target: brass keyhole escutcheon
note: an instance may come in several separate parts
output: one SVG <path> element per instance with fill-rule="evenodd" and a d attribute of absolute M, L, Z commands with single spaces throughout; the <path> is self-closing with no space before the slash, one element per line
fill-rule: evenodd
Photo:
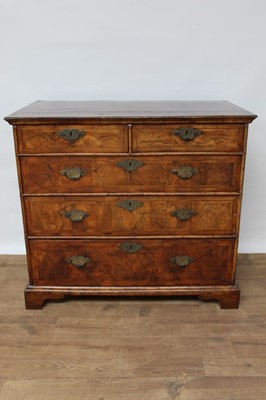
<path fill-rule="evenodd" d="M 72 142 L 76 141 L 85 135 L 85 132 L 81 131 L 77 129 L 65 129 L 63 130 L 58 132 L 57 135 L 57 136 L 62 137 L 65 141 Z"/>
<path fill-rule="evenodd" d="M 124 243 L 123 243 L 118 247 L 122 250 L 128 253 L 135 253 L 142 249 L 143 249 L 143 245 L 139 243 L 135 242 L 126 242 Z"/>
<path fill-rule="evenodd" d="M 122 168 L 126 171 L 130 173 L 143 166 L 144 166 L 144 163 L 142 161 L 135 159 L 126 159 L 121 161 L 116 164 L 118 167 Z"/>
<path fill-rule="evenodd" d="M 143 206 L 144 204 L 143 202 L 131 199 L 127 200 L 126 200 L 119 202 L 116 203 L 116 206 L 124 209 L 128 211 L 129 212 L 131 212 L 137 209 L 138 208 Z"/>
<path fill-rule="evenodd" d="M 191 141 L 193 140 L 200 135 L 204 133 L 203 132 L 193 127 L 181 127 L 178 129 L 173 131 L 173 135 L 177 136 L 182 140 L 185 142 Z"/>

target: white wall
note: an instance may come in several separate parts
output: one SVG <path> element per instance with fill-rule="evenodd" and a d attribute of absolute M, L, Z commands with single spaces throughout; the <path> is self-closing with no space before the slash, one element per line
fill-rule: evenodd
<path fill-rule="evenodd" d="M 21 253 L 25 252 L 11 127 L 1 118 L 37 99 L 136 99 L 227 99 L 259 115 L 258 119 L 250 126 L 250 130 L 239 251 L 244 252 L 266 252 L 266 187 L 265 183 L 266 169 L 266 53 L 265 49 L 266 37 L 266 0 L 64 0 L 0 0 L 0 183 L 1 187 L 0 210 L 0 253 Z"/>

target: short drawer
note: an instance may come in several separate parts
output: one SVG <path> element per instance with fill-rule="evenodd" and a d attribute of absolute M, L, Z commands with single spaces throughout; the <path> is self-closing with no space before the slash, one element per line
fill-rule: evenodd
<path fill-rule="evenodd" d="M 57 197 L 53 198 L 41 197 L 30 197 L 24 199 L 28 234 L 32 236 L 127 236 L 141 235 L 145 236 L 154 235 L 231 235 L 236 234 L 236 221 L 238 198 L 231 196 L 129 196 L 94 196 L 92 197 Z"/>
<path fill-rule="evenodd" d="M 138 158 L 130 156 L 118 157 L 114 156 L 106 157 L 101 156 L 95 157 L 84 156 L 36 157 L 21 157 L 21 168 L 23 180 L 23 193 L 112 193 L 145 192 L 234 192 L 239 190 L 240 182 L 240 176 L 241 156 L 198 156 L 143 156 Z"/>
<path fill-rule="evenodd" d="M 136 152 L 196 152 L 239 152 L 243 151 L 243 144 L 244 126 L 240 124 L 226 124 L 222 125 L 214 124 L 193 125 L 171 124 L 148 124 L 146 125 L 134 125 L 132 129 L 133 131 L 133 151 Z"/>
<path fill-rule="evenodd" d="M 122 240 L 106 239 L 101 240 L 33 240 L 29 242 L 30 261 L 33 283 L 34 285 L 65 286 L 82 286 L 101 287 L 120 286 L 129 287 L 150 286 L 155 287 L 166 286 L 221 285 L 232 284 L 233 275 L 233 261 L 234 239 L 187 239 L 165 240 L 161 239 L 129 240 Z"/>
<path fill-rule="evenodd" d="M 24 126 L 18 126 L 17 130 L 18 144 L 18 151 L 25 154 L 44 153 L 101 153 L 124 152 L 128 152 L 128 125 L 36 125 L 26 125 Z"/>

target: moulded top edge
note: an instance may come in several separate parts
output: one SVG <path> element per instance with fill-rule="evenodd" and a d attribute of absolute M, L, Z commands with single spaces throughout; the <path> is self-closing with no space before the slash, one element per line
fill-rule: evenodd
<path fill-rule="evenodd" d="M 92 121 L 107 122 L 111 120 L 115 120 L 119 122 L 129 122 L 153 120 L 159 121 L 172 120 L 191 120 L 201 122 L 235 122 L 249 123 L 258 116 L 227 101 L 37 101 L 7 116 L 5 120 L 11 124 L 48 123 L 63 123 L 66 121 L 71 121 L 84 123 Z"/>

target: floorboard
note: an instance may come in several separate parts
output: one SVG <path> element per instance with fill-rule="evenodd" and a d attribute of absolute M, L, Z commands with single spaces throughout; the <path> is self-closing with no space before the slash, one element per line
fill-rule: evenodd
<path fill-rule="evenodd" d="M 145 299 L 141 298 L 126 299 L 116 298 L 81 298 L 47 302 L 43 310 L 25 310 L 23 291 L 27 281 L 26 256 L 0 255 L 0 400 L 133 400 L 235 400 L 266 399 L 266 254 L 245 254 L 238 257 L 237 282 L 241 289 L 240 309 L 236 310 L 222 310 L 215 301 L 205 302 L 190 298 Z"/>

